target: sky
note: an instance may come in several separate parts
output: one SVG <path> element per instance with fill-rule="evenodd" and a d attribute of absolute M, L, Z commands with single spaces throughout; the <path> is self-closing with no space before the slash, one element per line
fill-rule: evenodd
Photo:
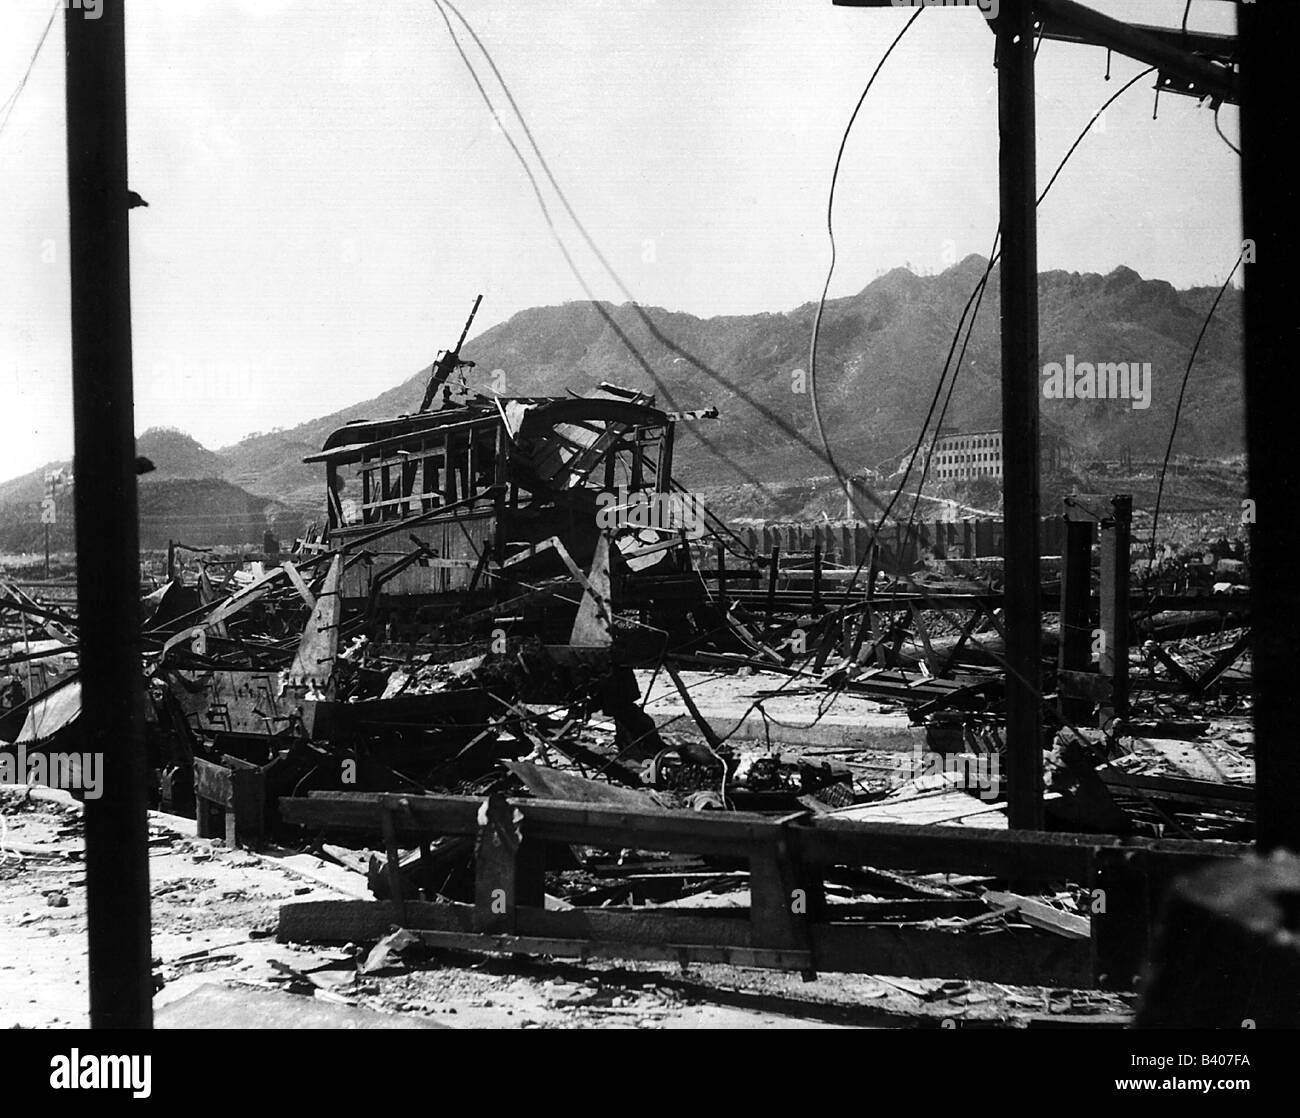
<path fill-rule="evenodd" d="M 129 183 L 150 203 L 130 218 L 136 427 L 177 426 L 213 448 L 336 410 L 400 383 L 456 339 L 475 294 L 485 295 L 473 334 L 528 308 L 585 298 L 546 227 L 529 183 L 458 56 L 433 0 L 130 0 L 127 11 Z M 789 310 L 819 297 L 827 267 L 826 198 L 840 137 L 867 78 L 911 11 L 839 8 L 826 0 L 458 0 L 492 56 L 576 213 L 638 302 L 704 316 Z M 987 255 L 997 223 L 995 40 L 976 10 L 926 10 L 887 61 L 855 122 L 840 171 L 834 215 L 838 260 L 831 296 L 850 295 L 895 266 L 933 273 L 971 253 Z M 1215 132 L 1212 112 L 1187 97 L 1153 95 L 1148 78 L 1120 98 L 1085 140 L 1039 212 L 1039 268 L 1107 272 L 1122 264 L 1180 287 L 1220 284 L 1240 251 L 1239 159 Z M 72 445 L 62 11 L 0 136 L 0 433 L 0 479 L 70 456 Z M 1102 102 L 1142 67 L 1106 51 L 1044 40 L 1037 55 L 1037 135 L 1040 185 Z M 48 0 L 0 0 L 0 99 L 18 85 L 54 6 Z M 559 232 L 597 297 L 626 301 L 548 194 Z M 1088 0 L 1089 6 L 1138 22 L 1177 27 L 1184 0 Z M 1232 33 L 1233 4 L 1194 0 L 1189 28 Z M 524 143 L 483 58 L 453 21 L 510 134 Z M 1237 109 L 1225 105 L 1219 123 L 1236 143 Z"/>

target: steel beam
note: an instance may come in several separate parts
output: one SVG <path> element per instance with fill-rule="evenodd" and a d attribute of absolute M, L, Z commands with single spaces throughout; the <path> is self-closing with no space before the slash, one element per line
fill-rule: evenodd
<path fill-rule="evenodd" d="M 1084 45 L 1100 46 L 1159 68 L 1162 76 L 1171 80 L 1171 90 L 1235 104 L 1239 101 L 1238 75 L 1226 66 L 1214 64 L 1210 58 L 1228 62 L 1237 59 L 1239 41 L 1231 36 L 1131 23 L 1112 18 L 1073 0 L 1033 0 L 1034 16 L 1042 22 L 1035 35 L 1048 39 Z M 996 31 L 1008 3 L 989 0 L 934 0 L 833 0 L 833 5 L 846 7 L 901 8 L 928 6 L 977 9 L 985 14 Z"/>
<path fill-rule="evenodd" d="M 1153 26 L 1145 24 L 1127 24 L 1132 31 L 1154 39 L 1174 50 L 1222 62 L 1235 62 L 1238 55 L 1238 42 L 1235 36 L 1204 32 L 1188 31 L 1184 33 L 1179 29 Z M 1080 32 L 1062 29 L 1050 24 L 1042 28 L 1040 34 L 1044 39 L 1081 45 L 1099 45 L 1091 38 Z"/>
<path fill-rule="evenodd" d="M 1077 41 L 1104 47 L 1159 68 L 1162 73 L 1178 79 L 1182 84 L 1182 91 L 1210 97 L 1215 100 L 1236 104 L 1239 97 L 1237 75 L 1230 69 L 1210 62 L 1145 30 L 1103 14 L 1073 0 L 1034 0 L 1034 8 L 1051 32 L 1067 32 Z M 1002 6 L 1004 11 L 1010 6 L 1004 2 Z"/>

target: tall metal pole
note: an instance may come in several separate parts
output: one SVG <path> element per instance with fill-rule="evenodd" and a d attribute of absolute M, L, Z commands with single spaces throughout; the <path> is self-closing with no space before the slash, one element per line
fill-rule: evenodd
<path fill-rule="evenodd" d="M 132 369 L 128 210 L 124 19 L 123 0 L 105 0 L 93 14 L 73 4 L 66 5 L 66 85 L 78 598 L 84 749 L 102 754 L 102 795 L 85 803 L 86 878 L 88 913 L 90 1019 L 93 1028 L 148 1028 L 152 1024 L 149 880 L 143 718 L 143 691 L 139 635 L 139 580 Z"/>
<path fill-rule="evenodd" d="M 1000 282 L 1005 543 L 1005 611 L 1007 635 L 1007 719 L 1009 820 L 1012 828 L 1039 829 L 1043 828 L 1041 715 L 1039 698 L 1041 623 L 1039 551 L 1039 519 L 1038 322 L 1036 240 L 1034 32 L 1031 0 L 1003 0 L 997 29 L 1000 205 L 1002 253 Z"/>
<path fill-rule="evenodd" d="M 1295 454 L 1287 379 L 1276 375 L 1300 346 L 1300 325 L 1294 312 L 1300 294 L 1294 269 L 1300 242 L 1295 215 L 1295 187 L 1276 175 L 1276 153 L 1294 149 L 1300 116 L 1294 100 L 1292 51 L 1300 33 L 1300 4 L 1260 4 L 1237 7 L 1241 43 L 1243 231 L 1254 246 L 1244 265 L 1245 398 L 1250 500 L 1254 501 L 1251 537 L 1252 646 L 1258 846 L 1264 850 L 1285 846 L 1300 852 L 1300 751 L 1295 747 L 1295 635 L 1300 632 L 1300 588 L 1293 566 L 1300 549 L 1300 522 L 1294 512 L 1295 496 L 1300 490 L 1300 462 Z"/>

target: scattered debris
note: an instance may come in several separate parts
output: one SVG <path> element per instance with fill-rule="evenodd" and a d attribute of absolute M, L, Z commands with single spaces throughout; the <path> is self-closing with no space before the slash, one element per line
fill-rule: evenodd
<path fill-rule="evenodd" d="M 1048 825 L 1081 839 L 1072 862 L 1047 841 L 1009 831 L 1005 777 L 1004 643 L 997 564 L 961 560 L 946 528 L 942 559 L 905 536 L 837 540 L 825 529 L 777 538 L 733 531 L 672 479 L 676 425 L 712 416 L 664 413 L 649 394 L 606 384 L 589 397 L 482 397 L 458 385 L 459 347 L 440 358 L 419 412 L 341 427 L 308 460 L 323 465 L 329 517 L 288 555 L 231 568 L 200 552 L 193 581 L 174 571 L 143 603 L 151 760 L 162 810 L 194 816 L 196 839 L 155 838 L 198 864 L 257 849 L 300 879 L 282 913 L 280 937 L 374 942 L 355 974 L 391 973 L 427 950 L 490 950 L 567 957 L 662 958 L 797 970 L 810 978 L 818 968 L 1013 978 L 1036 972 L 1083 985 L 1139 969 L 1110 959 L 1104 920 L 1049 891 L 1109 874 L 1112 843 L 1211 837 L 1229 853 L 1252 836 L 1253 763 L 1239 683 L 1247 605 L 1233 594 L 1188 601 L 1176 585 L 1127 601 L 1137 645 L 1090 671 L 1065 620 L 1045 631 L 1044 716 L 1056 732 L 1043 762 Z M 74 755 L 81 733 L 75 609 L 3 585 L 0 608 L 21 620 L 5 661 L 27 679 L 0 717 L 1 757 Z M 4 814 L 3 859 L 58 857 L 61 851 L 21 841 Z M 342 998 L 309 971 L 277 965 L 289 986 Z M 158 886 L 156 902 L 207 897 L 199 879 Z M 967 985 L 927 986 L 919 997 L 971 1006 Z M 1223 558 L 1215 575 L 1235 586 L 1247 577 L 1246 559 Z M 1053 864 L 1022 880 L 1013 851 Z M 1099 594 L 1117 609 L 1116 582 L 1106 575 Z M 1045 584 L 1068 614 L 1066 584 Z M 1173 855 L 1153 847 L 1145 873 Z M 63 891 L 48 891 L 48 907 L 67 906 Z"/>

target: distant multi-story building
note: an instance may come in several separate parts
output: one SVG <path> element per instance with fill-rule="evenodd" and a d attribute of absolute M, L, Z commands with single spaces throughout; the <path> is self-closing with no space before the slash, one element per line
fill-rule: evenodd
<path fill-rule="evenodd" d="M 968 480 L 983 477 L 1002 479 L 1003 472 L 1002 430 L 985 430 L 964 432 L 942 431 L 930 450 L 929 477 L 938 480 Z M 1063 463 L 1063 442 L 1053 433 L 1045 429 L 1040 433 L 1041 469 L 1045 474 L 1060 468 Z"/>
<path fill-rule="evenodd" d="M 1002 434 L 1000 430 L 942 433 L 934 441 L 930 455 L 929 476 L 937 480 L 965 480 L 980 477 L 1001 478 L 1003 469 L 1002 454 Z"/>

